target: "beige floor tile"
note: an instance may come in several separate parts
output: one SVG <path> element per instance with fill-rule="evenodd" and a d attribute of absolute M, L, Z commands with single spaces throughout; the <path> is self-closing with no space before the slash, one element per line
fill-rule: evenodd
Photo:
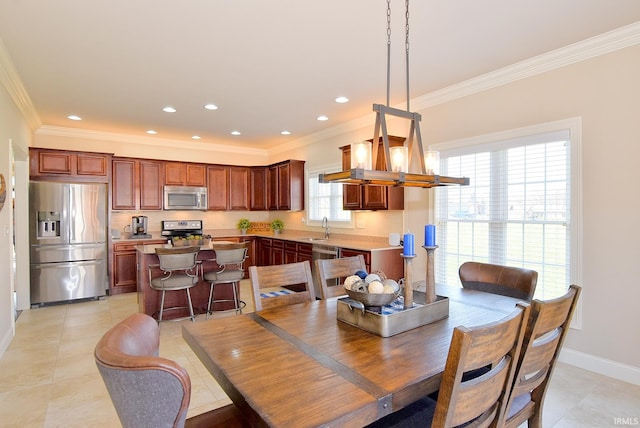
<path fill-rule="evenodd" d="M 16 323 L 16 336 L 0 360 L 0 426 L 25 428 L 56 427 L 120 427 L 117 415 L 95 365 L 93 351 L 98 340 L 111 326 L 139 310 L 135 292 L 99 300 L 31 309 L 22 312 Z M 640 415 L 640 387 L 615 380 L 565 364 L 559 364 L 553 376 L 545 402 L 542 425 L 546 428 L 610 427 L 625 425 L 623 420 L 632 421 Z M 182 338 L 182 326 L 192 321 L 161 322 L 160 356 L 174 360 L 186 369 L 192 381 L 192 395 L 188 417 L 231 403 L 229 398 Z M 244 313 L 253 311 L 250 283 L 245 279 L 241 284 L 241 297 L 247 304 Z M 213 314 L 213 318 L 236 316 L 233 312 Z M 205 315 L 200 315 L 195 322 L 205 322 Z M 621 423 L 615 424 L 615 418 L 621 418 Z"/>

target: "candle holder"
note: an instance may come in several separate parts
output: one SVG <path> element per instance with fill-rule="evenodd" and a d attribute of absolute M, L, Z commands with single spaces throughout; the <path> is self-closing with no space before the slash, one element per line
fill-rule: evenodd
<path fill-rule="evenodd" d="M 435 271 L 434 267 L 435 263 L 435 256 L 434 252 L 439 247 L 436 245 L 434 246 L 423 246 L 427 253 L 426 276 L 426 289 L 425 293 L 426 297 L 426 303 L 434 303 L 437 299 L 435 287 Z"/>
<path fill-rule="evenodd" d="M 415 255 L 409 255 L 401 254 L 401 256 L 404 260 L 405 266 L 405 271 L 404 294 L 404 309 L 408 309 L 413 307 L 413 294 L 412 281 L 411 264 L 412 260 L 417 256 Z"/>

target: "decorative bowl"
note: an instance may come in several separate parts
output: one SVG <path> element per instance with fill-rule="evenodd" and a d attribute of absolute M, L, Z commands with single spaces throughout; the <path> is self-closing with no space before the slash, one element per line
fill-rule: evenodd
<path fill-rule="evenodd" d="M 373 293 L 353 291 L 349 289 L 345 288 L 345 291 L 350 298 L 354 300 L 359 301 L 367 307 L 378 306 L 383 306 L 391 303 L 397 298 L 396 294 L 392 293 Z"/>

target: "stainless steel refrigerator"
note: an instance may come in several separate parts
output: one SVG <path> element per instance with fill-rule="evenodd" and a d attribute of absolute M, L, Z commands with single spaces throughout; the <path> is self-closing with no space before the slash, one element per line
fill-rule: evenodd
<path fill-rule="evenodd" d="M 31 306 L 38 306 L 46 303 L 66 301 L 104 296 L 108 287 L 107 272 L 107 191 L 106 184 L 89 184 L 46 182 L 30 182 L 30 276 Z"/>

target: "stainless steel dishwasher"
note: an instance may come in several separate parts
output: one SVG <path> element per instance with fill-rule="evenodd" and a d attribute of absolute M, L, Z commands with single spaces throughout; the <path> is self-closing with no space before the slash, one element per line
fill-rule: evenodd
<path fill-rule="evenodd" d="M 320 288 L 319 277 L 316 271 L 316 265 L 315 261 L 319 259 L 334 259 L 339 257 L 340 249 L 341 248 L 325 244 L 314 243 L 312 246 L 312 270 L 314 282 L 314 286 L 316 297 L 320 297 Z M 329 285 L 337 285 L 337 279 L 332 279 L 334 280 L 329 280 Z"/>

